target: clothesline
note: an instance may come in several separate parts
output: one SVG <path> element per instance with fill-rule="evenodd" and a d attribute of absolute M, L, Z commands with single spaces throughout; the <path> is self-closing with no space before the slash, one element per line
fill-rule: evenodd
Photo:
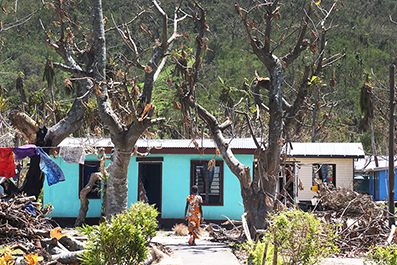
<path fill-rule="evenodd" d="M 58 148 L 77 147 L 81 147 L 81 145 L 79 145 L 75 144 L 77 145 L 60 146 L 42 146 L 40 147 L 44 149 L 49 148 Z M 118 151 L 118 153 L 123 154 L 132 154 L 135 152 L 133 151 Z M 106 148 L 104 147 L 93 147 L 89 145 L 88 145 L 84 148 L 89 149 L 97 149 Z M 145 148 L 148 150 L 149 150 L 153 148 L 158 149 L 162 149 L 156 146 L 152 147 L 149 146 Z M 115 148 L 113 147 L 108 147 L 113 149 Z M 84 147 L 83 145 L 82 149 Z M 41 146 L 36 146 L 39 147 Z"/>

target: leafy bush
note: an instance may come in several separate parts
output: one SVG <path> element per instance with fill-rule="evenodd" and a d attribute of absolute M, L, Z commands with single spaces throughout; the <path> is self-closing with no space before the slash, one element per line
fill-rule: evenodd
<path fill-rule="evenodd" d="M 394 244 L 386 246 L 375 246 L 371 247 L 368 253 L 368 257 L 365 262 L 365 264 L 370 264 L 391 265 L 397 265 L 397 246 Z M 370 262 L 375 262 L 373 263 Z"/>
<path fill-rule="evenodd" d="M 337 247 L 333 242 L 336 236 L 332 228 L 310 213 L 306 213 L 297 209 L 287 210 L 276 213 L 270 216 L 268 228 L 264 238 L 256 243 L 246 244 L 245 247 L 250 254 L 249 261 L 256 265 L 261 265 L 265 248 L 268 245 L 265 264 L 272 264 L 274 256 L 277 258 L 277 264 L 316 264 L 320 259 L 338 251 Z"/>
<path fill-rule="evenodd" d="M 156 233 L 158 211 L 154 207 L 142 202 L 137 202 L 130 207 L 125 213 L 115 215 L 111 221 L 106 221 L 98 225 L 92 226 L 85 225 L 78 229 L 87 235 L 87 247 L 81 258 L 84 264 L 94 265 L 107 264 L 139 264 L 147 257 L 148 251 L 146 244 Z"/>
<path fill-rule="evenodd" d="M 267 264 L 273 264 L 273 257 L 274 249 L 273 245 L 268 243 L 267 240 L 259 240 L 258 242 L 254 242 L 252 241 L 251 243 L 247 242 L 243 245 L 243 248 L 247 251 L 248 251 L 249 256 L 247 260 L 249 265 L 250 264 L 258 265 Z M 264 264 L 263 262 L 264 252 L 265 250 L 267 244 L 266 260 Z M 282 264 L 282 260 L 279 256 L 278 259 L 277 264 Z"/>

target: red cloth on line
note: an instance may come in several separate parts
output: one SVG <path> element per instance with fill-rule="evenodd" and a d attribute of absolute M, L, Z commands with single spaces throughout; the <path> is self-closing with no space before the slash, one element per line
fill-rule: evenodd
<path fill-rule="evenodd" d="M 15 169 L 13 154 L 13 148 L 9 147 L 5 148 L 0 148 L 0 177 L 4 177 L 9 178 L 15 177 L 16 174 Z"/>

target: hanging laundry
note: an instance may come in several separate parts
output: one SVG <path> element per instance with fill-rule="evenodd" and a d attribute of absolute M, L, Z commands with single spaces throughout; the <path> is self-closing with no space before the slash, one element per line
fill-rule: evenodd
<path fill-rule="evenodd" d="M 5 177 L 9 179 L 10 178 L 15 177 L 15 170 L 13 154 L 13 149 L 10 147 L 6 147 L 8 148 L 0 148 L 0 177 Z"/>
<path fill-rule="evenodd" d="M 23 159 L 28 156 L 39 155 L 38 151 L 36 146 L 32 144 L 29 144 L 18 147 L 15 147 L 13 148 L 14 154 L 16 160 L 19 160 Z"/>
<path fill-rule="evenodd" d="M 60 181 L 65 181 L 65 178 L 63 173 L 59 166 L 51 159 L 48 154 L 44 152 L 44 151 L 41 147 L 37 147 L 37 149 L 39 153 L 41 158 L 40 161 L 40 168 L 41 170 L 45 175 L 47 179 L 48 185 L 50 186 L 59 182 Z"/>
<path fill-rule="evenodd" d="M 77 164 L 77 163 L 82 164 L 84 164 L 86 154 L 83 147 L 79 146 L 61 146 L 60 149 L 59 155 L 64 161 L 68 163 L 72 163 Z"/>

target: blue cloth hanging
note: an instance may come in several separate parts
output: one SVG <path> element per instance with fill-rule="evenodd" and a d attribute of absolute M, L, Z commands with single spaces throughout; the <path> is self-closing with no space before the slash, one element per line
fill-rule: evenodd
<path fill-rule="evenodd" d="M 39 152 L 41 158 L 40 161 L 40 168 L 41 170 L 45 175 L 47 179 L 48 185 L 50 186 L 57 183 L 61 181 L 65 181 L 65 178 L 63 173 L 60 167 L 50 158 L 48 154 L 44 152 L 44 150 L 40 147 L 36 147 Z"/>
<path fill-rule="evenodd" d="M 25 204 L 22 208 L 23 210 L 27 211 L 30 215 L 35 217 L 37 215 L 36 210 L 36 209 L 30 200 L 29 202 Z"/>

